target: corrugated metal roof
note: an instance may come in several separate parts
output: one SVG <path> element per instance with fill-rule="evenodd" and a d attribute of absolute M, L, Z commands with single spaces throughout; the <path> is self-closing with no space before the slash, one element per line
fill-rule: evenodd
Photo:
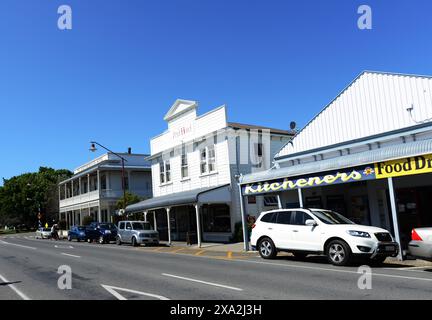
<path fill-rule="evenodd" d="M 369 71 L 365 71 L 357 77 L 334 99 L 321 111 L 292 139 L 292 143 L 287 144 L 276 154 L 275 159 L 291 154 L 324 146 L 336 144 L 344 141 L 353 140 L 390 131 L 412 126 L 421 121 L 432 118 L 432 77 L 428 76 L 410 75 Z M 413 106 L 412 117 L 406 109 Z"/>
<path fill-rule="evenodd" d="M 334 170 L 379 162 L 420 155 L 430 153 L 432 153 L 432 139 L 429 139 L 407 143 L 403 143 L 396 145 L 381 148 L 359 153 L 308 163 L 277 169 L 272 169 L 265 171 L 246 175 L 241 178 L 240 183 L 245 184 L 262 181 L 266 181 L 288 177 L 292 177 L 314 173 Z"/>
<path fill-rule="evenodd" d="M 213 190 L 229 186 L 228 183 L 227 185 L 205 188 L 201 188 L 183 192 L 173 193 L 169 195 L 161 196 L 148 199 L 132 205 L 126 207 L 126 212 L 130 213 L 143 211 L 153 209 L 174 206 L 184 205 L 197 203 L 199 195 Z"/>

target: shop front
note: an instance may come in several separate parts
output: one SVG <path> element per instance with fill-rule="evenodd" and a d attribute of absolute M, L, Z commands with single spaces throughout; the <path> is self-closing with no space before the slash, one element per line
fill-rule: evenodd
<path fill-rule="evenodd" d="M 389 230 L 401 245 L 402 250 L 406 250 L 409 241 L 412 228 L 432 225 L 432 154 L 422 154 L 386 161 L 372 162 L 356 166 L 305 174 L 297 174 L 303 170 L 310 170 L 310 166 L 278 169 L 262 174 L 258 177 L 251 175 L 243 177 L 241 184 L 243 197 L 257 197 L 275 194 L 278 198 L 279 208 L 293 208 L 297 207 L 330 209 L 340 213 L 355 223 L 380 227 Z M 390 149 L 383 149 L 370 153 L 347 157 L 345 163 L 350 162 L 354 159 L 362 159 L 373 158 L 378 155 L 390 154 Z M 406 152 L 410 149 L 392 147 L 393 151 Z M 417 147 L 426 143 L 432 146 L 429 140 L 415 143 Z M 406 147 L 415 146 L 409 143 Z M 339 161 L 333 161 L 334 165 Z"/>

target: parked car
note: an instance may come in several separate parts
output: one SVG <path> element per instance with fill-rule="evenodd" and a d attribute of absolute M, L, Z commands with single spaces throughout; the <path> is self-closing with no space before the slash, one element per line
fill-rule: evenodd
<path fill-rule="evenodd" d="M 138 221 L 120 221 L 118 225 L 118 233 L 116 242 L 119 246 L 123 243 L 131 243 L 134 247 L 142 244 L 159 244 L 159 233 L 152 229 L 150 222 Z"/>
<path fill-rule="evenodd" d="M 81 241 L 85 241 L 87 240 L 86 233 L 86 228 L 83 226 L 72 226 L 70 230 L 68 231 L 68 235 L 67 237 L 68 241 L 71 241 L 75 239 L 79 242 Z"/>
<path fill-rule="evenodd" d="M 432 261 L 432 227 L 427 228 L 413 228 L 411 235 L 411 240 L 408 245 L 408 250 L 410 255 L 416 258 Z"/>
<path fill-rule="evenodd" d="M 388 231 L 377 227 L 358 225 L 336 212 L 323 209 L 302 209 L 281 209 L 261 213 L 252 229 L 251 242 L 252 246 L 257 248 L 262 258 L 267 259 L 275 258 L 278 251 L 285 251 L 293 253 L 295 257 L 303 258 L 310 254 L 325 254 L 330 263 L 341 266 L 349 264 L 355 257 L 374 263 L 382 263 L 389 256 L 396 256 L 399 250 L 399 246 Z"/>
<path fill-rule="evenodd" d="M 47 228 L 38 228 L 40 229 L 36 230 L 36 236 L 35 234 L 36 239 L 50 239 L 51 237 L 51 229 Z"/>
<path fill-rule="evenodd" d="M 112 223 L 100 222 L 102 223 L 96 222 L 92 222 L 86 229 L 86 233 L 88 241 L 96 240 L 101 244 L 108 243 L 111 241 L 116 241 L 117 237 L 117 227 Z"/>

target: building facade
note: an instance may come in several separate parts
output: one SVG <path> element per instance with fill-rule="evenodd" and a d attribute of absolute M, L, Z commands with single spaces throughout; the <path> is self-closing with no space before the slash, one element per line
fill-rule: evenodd
<path fill-rule="evenodd" d="M 424 76 L 371 72 L 363 72 L 283 147 L 275 156 L 275 167 L 264 172 L 251 174 L 242 178 L 242 195 L 246 198 L 250 196 L 258 197 L 274 193 L 280 200 L 281 208 L 304 207 L 316 207 L 336 210 L 357 223 L 381 227 L 391 231 L 401 246 L 402 250 L 406 250 L 413 227 L 432 226 L 432 77 Z"/>
<path fill-rule="evenodd" d="M 77 168 L 72 177 L 59 183 L 60 220 L 65 220 L 68 226 L 82 224 L 83 216 L 91 216 L 94 221 L 103 222 L 113 222 L 113 216 L 117 211 L 116 205 L 118 200 L 123 197 L 123 180 L 121 159 L 113 153 L 107 153 Z M 125 159 L 124 174 L 125 189 L 131 193 L 136 195 L 143 199 L 152 197 L 151 167 L 149 162 L 144 159 L 149 155 L 134 154 L 130 153 L 119 153 Z"/>
<path fill-rule="evenodd" d="M 292 137 L 292 133 L 288 131 L 228 122 L 225 105 L 198 116 L 196 101 L 177 100 L 170 109 L 164 118 L 168 127 L 165 132 L 150 140 L 151 155 L 148 159 L 152 162 L 153 198 L 127 208 L 127 213 L 144 212 L 148 219 L 160 233 L 162 239 L 173 240 L 185 240 L 188 234 L 196 234 L 198 243 L 205 241 L 227 242 L 231 240 L 235 231 L 236 223 L 241 221 L 239 194 L 237 179 L 238 175 L 267 169 L 276 152 Z M 270 197 L 270 201 L 258 200 L 247 203 L 248 211 L 259 212 L 264 206 L 270 207 L 275 205 L 274 197 Z"/>

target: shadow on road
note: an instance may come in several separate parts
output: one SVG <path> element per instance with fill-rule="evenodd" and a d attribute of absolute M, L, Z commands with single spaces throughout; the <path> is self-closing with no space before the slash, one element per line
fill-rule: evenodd
<path fill-rule="evenodd" d="M 23 282 L 21 281 L 15 281 L 11 282 L 2 282 L 1 281 L 0 286 L 5 286 L 15 284 Z"/>

